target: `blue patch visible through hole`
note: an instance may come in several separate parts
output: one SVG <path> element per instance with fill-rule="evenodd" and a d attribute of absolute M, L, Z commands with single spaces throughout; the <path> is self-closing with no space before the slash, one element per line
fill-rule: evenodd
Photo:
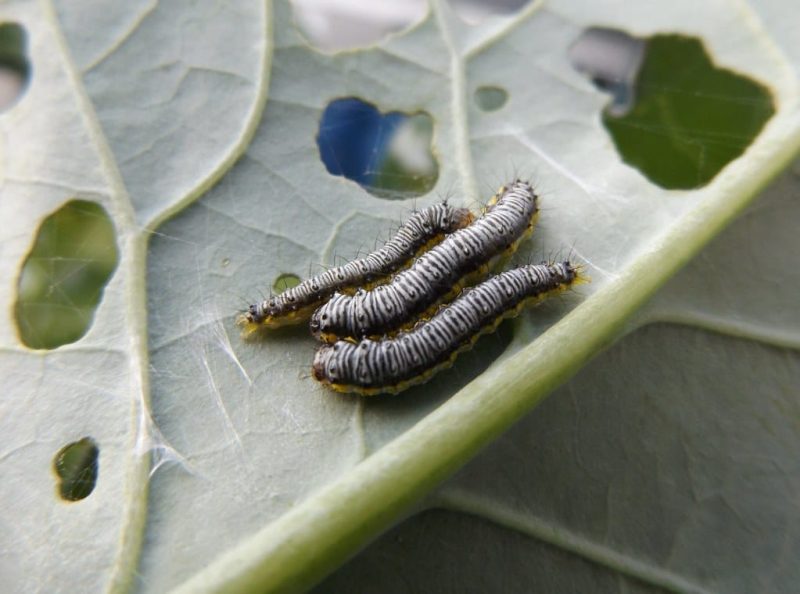
<path fill-rule="evenodd" d="M 420 196 L 432 189 L 438 177 L 438 166 L 431 152 L 433 121 L 429 115 L 423 112 L 408 114 L 397 111 L 382 113 L 374 106 L 357 98 L 350 97 L 331 101 L 324 111 L 320 123 L 317 139 L 321 159 L 331 174 L 343 176 L 356 182 L 374 195 L 384 198 L 404 198 Z"/>

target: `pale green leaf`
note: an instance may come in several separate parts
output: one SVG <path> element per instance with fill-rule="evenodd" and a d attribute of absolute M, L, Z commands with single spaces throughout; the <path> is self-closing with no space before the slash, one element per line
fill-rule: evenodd
<path fill-rule="evenodd" d="M 95 200 L 109 212 L 117 228 L 121 258 L 87 335 L 53 351 L 32 351 L 21 344 L 10 314 L 0 328 L 4 376 L 13 378 L 0 407 L 3 526 L 0 572 L 14 590 L 103 591 L 136 587 L 142 591 L 288 591 L 308 587 L 397 520 L 437 485 L 613 340 L 640 306 L 719 231 L 788 163 L 800 143 L 797 70 L 787 23 L 766 6 L 763 20 L 745 4 L 673 2 L 660 7 L 576 2 L 534 4 L 512 17 L 468 27 L 439 2 L 422 23 L 369 49 L 329 55 L 313 50 L 293 25 L 290 5 L 238 2 L 208 9 L 177 2 L 103 7 L 88 3 L 5 3 L 0 17 L 25 26 L 34 75 L 23 99 L 0 117 L 0 177 L 5 191 L 2 282 L 6 311 L 13 311 L 19 270 L 41 221 L 71 197 Z M 693 555 L 709 538 L 710 529 L 681 532 L 672 566 L 663 552 L 630 536 L 641 518 L 696 498 L 744 513 L 761 500 L 759 492 L 737 501 L 738 476 L 719 488 L 710 466 L 734 473 L 728 454 L 743 430 L 753 432 L 754 459 L 771 433 L 756 422 L 706 431 L 702 419 L 723 395 L 745 421 L 759 403 L 738 374 L 678 395 L 674 404 L 654 391 L 644 403 L 632 401 L 664 365 L 704 368 L 697 353 L 724 351 L 766 369 L 776 389 L 796 376 L 796 363 L 765 347 L 686 329 L 659 326 L 638 331 L 602 357 L 429 502 L 485 518 L 528 537 L 554 524 L 585 548 L 553 543 L 604 564 L 613 576 L 656 576 L 655 583 L 727 589 L 721 572 L 738 564 L 735 555 L 720 560 L 718 573 L 699 575 Z M 330 394 L 307 377 L 314 344 L 301 327 L 256 344 L 242 341 L 232 321 L 243 299 L 255 300 L 281 273 L 308 274 L 309 267 L 368 246 L 415 204 L 431 204 L 447 194 L 473 207 L 513 174 L 530 175 L 544 190 L 541 226 L 521 258 L 569 252 L 585 263 L 592 282 L 561 301 L 524 316 L 501 336 L 491 337 L 447 375 L 394 399 L 362 400 Z M 585 27 L 601 24 L 643 35 L 667 30 L 702 37 L 716 63 L 769 85 L 777 112 L 746 152 L 699 191 L 664 191 L 621 161 L 599 118 L 607 98 L 569 65 L 567 49 Z M 385 111 L 426 112 L 434 119 L 439 175 L 435 190 L 417 200 L 382 200 L 324 169 L 315 140 L 322 111 L 332 99 L 356 95 Z M 100 447 L 98 487 L 87 499 L 70 503 L 59 500 L 52 463 L 61 446 L 89 435 Z M 639 320 L 676 319 L 703 324 L 714 293 L 683 291 L 679 283 L 674 303 Z M 733 325 L 740 316 L 759 328 L 752 338 L 776 337 L 794 318 L 758 319 L 757 294 L 741 306 L 734 299 L 720 317 Z M 606 466 L 598 481 L 622 481 L 622 488 L 598 506 L 582 464 L 594 455 Z M 665 472 L 693 473 L 691 486 L 648 504 L 662 479 L 651 460 L 663 455 Z M 486 113 L 473 106 L 473 92 L 485 85 L 504 87 L 510 98 L 502 110 Z M 598 424 L 586 424 L 570 393 L 586 392 L 603 372 L 611 379 L 590 405 Z M 775 473 L 791 474 L 791 426 L 778 426 L 787 435 Z M 587 496 L 574 502 L 575 518 L 557 514 L 567 488 Z M 535 465 L 538 450 L 561 442 L 579 444 Z M 639 516 L 617 524 L 632 496 Z M 603 450 L 603 426 L 614 422 L 613 441 Z M 632 469 L 623 465 L 628 450 L 642 453 Z M 711 359 L 710 370 L 723 374 L 725 359 Z M 539 486 L 543 500 L 518 494 Z M 764 412 L 772 426 L 781 422 L 772 407 Z M 692 439 L 668 441 L 678 427 Z M 530 422 L 540 441 L 521 435 Z M 748 477 L 763 467 L 748 458 Z M 752 585 L 769 579 L 753 572 Z"/>

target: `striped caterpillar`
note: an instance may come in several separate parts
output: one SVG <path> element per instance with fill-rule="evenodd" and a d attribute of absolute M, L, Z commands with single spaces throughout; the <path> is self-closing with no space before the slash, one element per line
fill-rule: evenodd
<path fill-rule="evenodd" d="M 427 312 L 454 292 L 471 275 L 485 271 L 492 260 L 514 251 L 518 244 L 532 229 L 538 210 L 538 198 L 529 182 L 518 180 L 501 189 L 482 217 L 467 227 L 454 232 L 415 261 L 409 268 L 394 276 L 390 282 L 370 290 L 359 290 L 353 295 L 336 293 L 312 315 L 310 324 L 312 333 L 321 340 L 331 343 L 339 338 L 376 336 L 399 329 Z"/>
<path fill-rule="evenodd" d="M 400 333 L 395 337 L 376 340 L 366 338 L 357 343 L 344 340 L 320 346 L 315 355 L 312 371 L 315 379 L 340 392 L 354 392 L 365 395 L 399 392 L 413 385 L 426 381 L 436 372 L 451 365 L 458 354 L 470 348 L 481 334 L 493 331 L 503 319 L 516 315 L 523 306 L 541 300 L 548 294 L 565 289 L 579 279 L 577 267 L 566 261 L 559 263 L 525 266 L 501 273 L 478 285 L 464 290 L 460 296 L 449 305 L 442 306 L 430 320 L 420 322 L 410 331 Z"/>
<path fill-rule="evenodd" d="M 262 328 L 273 328 L 303 321 L 335 292 L 353 289 L 394 273 L 431 245 L 440 242 L 445 235 L 467 226 L 473 221 L 473 214 L 466 208 L 455 208 L 445 202 L 415 212 L 383 247 L 363 258 L 354 260 L 342 266 L 332 268 L 264 301 L 249 306 L 248 310 L 237 318 L 237 325 L 243 328 L 243 335 L 248 336 Z"/>

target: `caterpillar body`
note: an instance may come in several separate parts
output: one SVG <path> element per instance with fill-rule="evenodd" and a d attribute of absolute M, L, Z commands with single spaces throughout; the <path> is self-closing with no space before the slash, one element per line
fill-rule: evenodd
<path fill-rule="evenodd" d="M 362 289 L 351 295 L 336 293 L 312 315 L 310 324 L 312 333 L 319 339 L 329 343 L 347 337 L 356 338 L 378 336 L 399 329 L 429 312 L 439 303 L 458 291 L 467 278 L 487 272 L 491 262 L 513 252 L 517 246 L 532 230 L 538 210 L 538 198 L 529 182 L 517 180 L 501 189 L 487 208 L 483 216 L 467 227 L 454 232 L 415 261 L 410 267 L 395 275 L 389 283 L 367 290 Z"/>
<path fill-rule="evenodd" d="M 237 319 L 237 324 L 243 328 L 243 334 L 247 336 L 263 328 L 272 328 L 295 323 L 308 319 L 312 312 L 337 291 L 344 291 L 368 284 L 392 274 L 405 266 L 422 251 L 441 241 L 444 236 L 469 225 L 473 220 L 473 214 L 466 208 L 456 208 L 445 202 L 416 212 L 404 223 L 393 237 L 381 248 L 364 257 L 330 269 L 321 274 L 306 280 L 296 286 L 253 305 Z"/>
<path fill-rule="evenodd" d="M 566 260 L 559 263 L 524 266 L 501 273 L 472 288 L 465 289 L 459 297 L 448 305 L 442 306 L 430 320 L 420 322 L 410 331 L 400 333 L 395 337 L 376 340 L 366 338 L 357 343 L 346 340 L 321 345 L 316 352 L 312 370 L 315 379 L 339 392 L 354 392 L 364 395 L 399 392 L 413 385 L 426 381 L 435 373 L 451 364 L 459 353 L 470 348 L 480 335 L 492 331 L 504 319 L 515 315 L 526 305 L 540 300 L 551 293 L 563 290 L 579 280 L 578 268 Z"/>

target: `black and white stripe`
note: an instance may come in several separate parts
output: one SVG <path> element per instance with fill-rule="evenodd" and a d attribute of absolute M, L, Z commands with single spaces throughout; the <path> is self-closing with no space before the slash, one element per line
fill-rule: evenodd
<path fill-rule="evenodd" d="M 354 260 L 342 266 L 332 268 L 321 274 L 304 281 L 298 285 L 261 302 L 249 306 L 248 311 L 239 318 L 238 324 L 245 327 L 246 334 L 260 326 L 273 327 L 306 319 L 311 312 L 335 292 L 358 287 L 394 273 L 405 265 L 429 244 L 440 241 L 443 236 L 469 225 L 474 218 L 468 209 L 454 207 L 445 202 L 415 212 L 383 247 L 363 258 Z"/>
<path fill-rule="evenodd" d="M 512 251 L 531 228 L 538 209 L 536 193 L 528 182 L 518 180 L 501 189 L 497 198 L 482 217 L 467 227 L 450 234 L 440 243 L 415 261 L 410 268 L 398 274 L 388 283 L 369 290 L 359 290 L 353 295 L 337 293 L 311 316 L 311 332 L 324 341 L 332 341 L 338 338 L 374 336 L 395 330 L 412 321 L 435 305 L 459 286 L 467 276 L 482 269 L 499 255 Z"/>
<path fill-rule="evenodd" d="M 502 319 L 514 315 L 523 304 L 543 297 L 548 293 L 566 288 L 578 278 L 576 267 L 567 261 L 559 263 L 525 266 L 501 273 L 474 287 L 464 290 L 460 296 L 450 304 L 442 307 L 430 320 L 420 322 L 409 332 L 401 332 L 395 337 L 378 340 L 364 339 L 357 343 L 344 340 L 321 345 L 314 356 L 313 375 L 319 381 L 340 392 L 355 392 L 367 395 L 386 392 L 394 393 L 426 380 L 438 370 L 448 365 L 458 353 L 469 348 L 481 334 L 494 328 Z"/>

